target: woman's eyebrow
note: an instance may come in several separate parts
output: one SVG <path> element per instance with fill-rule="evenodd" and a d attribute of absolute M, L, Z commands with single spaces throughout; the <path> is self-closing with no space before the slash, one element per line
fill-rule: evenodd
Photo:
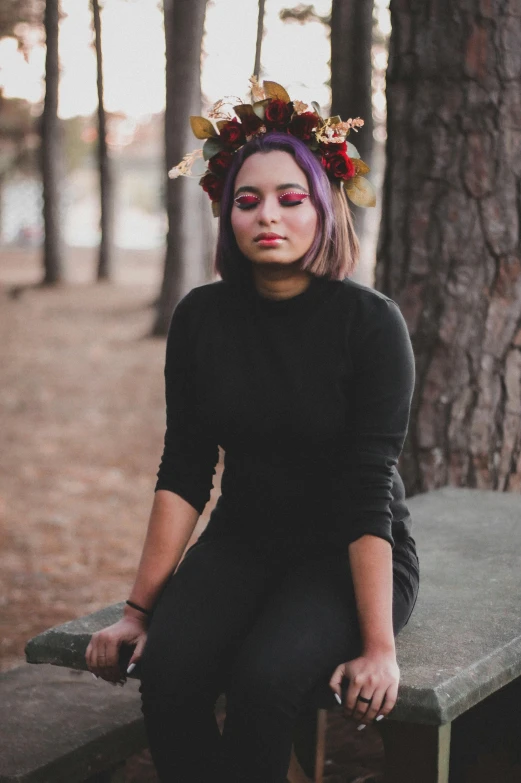
<path fill-rule="evenodd" d="M 278 192 L 280 190 L 284 190 L 291 187 L 293 188 L 297 188 L 303 191 L 308 190 L 303 186 L 296 183 L 287 183 L 279 185 L 275 188 Z M 260 193 L 260 189 L 253 186 L 240 186 L 235 193 L 235 197 L 240 193 L 246 191 Z"/>

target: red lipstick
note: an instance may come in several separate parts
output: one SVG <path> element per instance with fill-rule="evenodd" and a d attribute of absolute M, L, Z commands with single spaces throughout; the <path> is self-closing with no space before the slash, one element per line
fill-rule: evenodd
<path fill-rule="evenodd" d="M 284 237 L 272 232 L 265 232 L 257 235 L 254 239 L 255 242 L 261 246 L 266 247 L 275 247 L 279 245 L 279 243 L 283 241 Z"/>

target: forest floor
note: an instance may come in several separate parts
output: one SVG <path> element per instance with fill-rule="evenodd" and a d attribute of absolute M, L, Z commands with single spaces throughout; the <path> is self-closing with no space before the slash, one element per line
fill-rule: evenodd
<path fill-rule="evenodd" d="M 161 251 L 120 251 L 115 284 L 93 285 L 94 252 L 89 250 L 68 251 L 68 285 L 51 289 L 32 287 L 40 278 L 39 251 L 3 250 L 0 257 L 0 430 L 2 437 L 0 460 L 0 671 L 24 663 L 24 646 L 29 638 L 48 628 L 123 599 L 131 586 L 143 541 L 163 439 L 165 415 L 163 381 L 164 340 L 149 338 L 162 264 Z M 327 783 L 377 781 L 369 773 L 381 769 L 381 748 L 375 731 L 358 732 L 346 742 L 344 723 L 332 725 Z M 146 752 L 128 762 L 126 783 L 150 783 L 157 780 Z M 198 524 L 194 538 L 205 525 L 219 493 L 220 469 L 212 498 Z M 356 761 L 347 773 L 341 758 L 347 755 Z"/>

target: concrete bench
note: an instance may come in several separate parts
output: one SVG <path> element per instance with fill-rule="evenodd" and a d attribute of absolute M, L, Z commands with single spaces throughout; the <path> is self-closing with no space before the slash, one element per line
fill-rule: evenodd
<path fill-rule="evenodd" d="M 36 667 L 25 665 L 0 674 L 0 783 L 74 783 L 87 780 L 91 783 L 117 783 L 119 769 L 126 759 L 146 746 L 146 740 L 140 708 L 140 698 L 137 681 L 130 683 L 124 688 L 115 688 L 94 680 L 90 674 L 48 666 Z"/>
<path fill-rule="evenodd" d="M 387 783 L 449 783 L 466 781 L 464 769 L 471 765 L 483 741 L 498 729 L 494 742 L 521 731 L 521 504 L 518 494 L 446 487 L 413 497 L 408 501 L 419 551 L 422 583 L 418 603 L 409 623 L 398 638 L 398 655 L 402 676 L 398 702 L 390 718 L 379 724 L 385 747 Z M 29 642 L 25 651 L 29 663 L 48 663 L 78 669 L 85 668 L 84 653 L 92 632 L 116 620 L 121 614 L 123 603 L 46 631 Z M 323 765 L 328 719 L 335 709 L 325 710 L 319 700 L 312 711 L 316 719 L 313 728 L 300 726 L 295 744 L 297 755 L 309 777 L 320 783 L 325 779 Z M 306 778 L 295 762 L 289 777 L 295 783 Z"/>

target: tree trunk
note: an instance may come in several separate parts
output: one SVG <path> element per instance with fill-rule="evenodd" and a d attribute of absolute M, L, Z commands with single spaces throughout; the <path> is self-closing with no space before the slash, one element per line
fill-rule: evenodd
<path fill-rule="evenodd" d="M 417 381 L 409 434 L 403 456 L 403 474 L 409 494 L 447 485 L 521 491 L 521 182 L 521 15 L 518 3 L 498 0 L 460 0 L 453 2 L 422 3 L 417 0 L 391 0 L 392 28 L 387 86 L 388 114 L 387 168 L 375 285 L 398 302 L 409 326 L 417 362 Z"/>
<path fill-rule="evenodd" d="M 333 0 L 331 14 L 331 86 L 332 98 L 331 115 L 339 115 L 344 119 L 360 117 L 364 119 L 364 127 L 357 133 L 351 131 L 350 140 L 357 148 L 363 160 L 372 168 L 373 132 L 372 105 L 372 61 L 371 57 L 373 0 Z M 362 240 L 365 233 L 367 213 L 365 209 L 350 205 L 357 234 Z M 361 259 L 366 264 L 366 259 Z"/>
<path fill-rule="evenodd" d="M 262 44 L 264 32 L 265 1 L 265 0 L 259 0 L 258 20 L 254 68 L 253 74 L 259 79 L 260 77 Z"/>
<path fill-rule="evenodd" d="M 166 166 L 168 170 L 178 163 L 184 155 L 201 144 L 193 135 L 190 128 L 189 116 L 201 114 L 200 60 L 206 7 L 206 0 L 164 0 L 164 9 L 166 48 L 166 85 L 165 140 Z M 163 335 L 167 332 L 173 309 L 179 300 L 192 288 L 208 280 L 210 247 L 208 226 L 211 210 L 209 199 L 195 180 L 181 177 L 167 182 L 167 204 L 168 224 L 167 245 L 162 286 L 158 302 L 156 321 L 153 330 L 153 335 Z"/>
<path fill-rule="evenodd" d="M 102 49 L 101 26 L 99 0 L 91 0 L 97 65 L 98 121 L 98 157 L 100 192 L 100 205 L 101 209 L 100 222 L 101 236 L 97 272 L 97 281 L 108 280 L 112 277 L 114 258 L 114 221 L 113 198 L 113 180 L 111 163 L 108 154 L 106 124 L 106 118 L 104 106 L 103 70 Z"/>
<path fill-rule="evenodd" d="M 331 84 L 332 100 L 331 115 L 340 115 L 344 121 L 349 118 L 362 117 L 365 123 L 364 128 L 356 134 L 352 133 L 350 139 L 358 149 L 362 159 L 370 165 L 373 145 L 372 96 L 371 78 L 372 74 L 372 62 L 371 58 L 373 19 L 373 2 L 369 0 L 333 0 L 331 15 Z"/>
<path fill-rule="evenodd" d="M 41 157 L 43 192 L 43 211 L 45 238 L 44 243 L 44 272 L 43 285 L 52 285 L 63 281 L 64 257 L 63 242 L 61 230 L 61 190 L 63 158 L 61 129 L 58 117 L 59 60 L 58 56 L 59 0 L 47 0 L 45 7 L 46 55 L 45 74 L 46 88 L 44 106 L 41 123 Z"/>

